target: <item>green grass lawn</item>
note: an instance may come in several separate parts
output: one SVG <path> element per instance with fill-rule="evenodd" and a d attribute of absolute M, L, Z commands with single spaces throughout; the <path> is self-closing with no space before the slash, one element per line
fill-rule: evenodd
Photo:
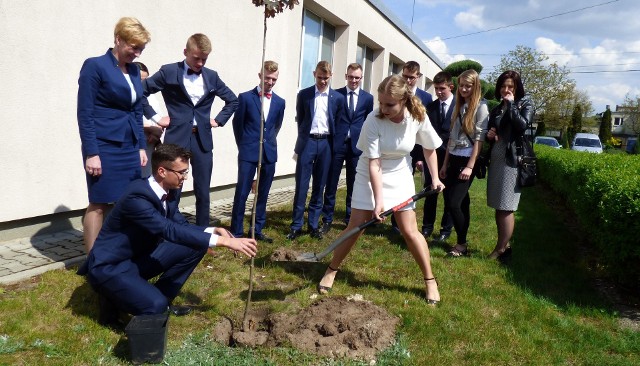
<path fill-rule="evenodd" d="M 377 365 L 640 365 L 640 334 L 622 326 L 611 306 L 592 286 L 594 274 L 590 271 L 577 229 L 569 230 L 573 222 L 552 194 L 540 186 L 528 189 L 523 194 L 517 218 L 512 260 L 506 266 L 486 259 L 497 239 L 493 213 L 485 204 L 485 180 L 475 180 L 472 189 L 472 218 L 469 236 L 471 257 L 455 259 L 445 258 L 447 248 L 431 244 L 432 264 L 439 283 L 442 302 L 434 309 L 424 302 L 424 284 L 419 269 L 406 249 L 401 237 L 391 233 L 389 223 L 370 229 L 361 239 L 343 265 L 330 296 L 359 294 L 401 318 L 396 344 L 378 357 Z M 127 364 L 128 346 L 121 333 L 97 325 L 97 298 L 86 282 L 71 270 L 51 271 L 18 286 L 0 288 L 0 365 L 108 365 Z M 288 348 L 237 349 L 216 345 L 208 338 L 212 327 L 223 315 L 237 323 L 241 322 L 248 286 L 249 265 L 246 259 L 236 258 L 227 250 L 217 250 L 215 256 L 207 256 L 187 283 L 178 301 L 195 305 L 195 311 L 189 316 L 170 319 L 168 347 L 164 363 L 174 365 L 365 365 L 357 361 L 324 359 Z M 266 234 L 276 240 L 272 245 L 261 245 L 256 264 L 252 308 L 262 308 L 277 312 L 292 312 L 311 303 L 316 286 L 327 264 L 273 263 L 268 258 L 276 248 L 286 246 L 299 251 L 319 251 L 325 248 L 344 226 L 339 223 L 321 243 L 305 235 L 292 243 L 284 238 L 290 221 L 290 210 L 289 205 L 269 213 Z M 341 206 L 336 213 L 338 222 L 344 213 Z M 421 221 L 423 204 L 419 202 L 418 216 Z M 342 189 L 339 204 L 343 205 L 344 193 Z M 455 243 L 455 233 L 448 242 Z"/>

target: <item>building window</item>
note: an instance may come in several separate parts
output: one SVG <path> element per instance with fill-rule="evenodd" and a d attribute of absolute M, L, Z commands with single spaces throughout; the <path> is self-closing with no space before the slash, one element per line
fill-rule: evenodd
<path fill-rule="evenodd" d="M 400 74 L 402 70 L 401 71 L 402 66 L 401 64 L 390 61 L 389 63 L 388 76 L 396 74 Z"/>
<path fill-rule="evenodd" d="M 614 119 L 613 126 L 617 126 L 616 127 L 624 125 L 623 124 L 623 117 L 615 117 Z"/>
<path fill-rule="evenodd" d="M 371 83 L 373 64 L 373 60 L 374 54 L 373 49 L 367 46 L 362 44 L 358 44 L 357 47 L 356 62 L 363 66 L 363 80 L 361 84 L 362 89 L 370 93 L 371 87 Z"/>
<path fill-rule="evenodd" d="M 333 48 L 335 41 L 335 27 L 320 17 L 305 9 L 303 23 L 303 33 L 302 58 L 300 74 L 300 83 L 299 88 L 304 88 L 315 84 L 313 73 L 318 62 L 322 60 L 327 61 L 332 64 L 333 62 Z"/>

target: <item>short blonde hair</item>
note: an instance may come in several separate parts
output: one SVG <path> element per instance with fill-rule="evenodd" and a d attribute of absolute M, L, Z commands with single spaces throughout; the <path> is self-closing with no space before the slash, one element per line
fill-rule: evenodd
<path fill-rule="evenodd" d="M 317 65 L 315 71 L 321 71 L 330 74 L 333 72 L 331 70 L 332 68 L 331 64 L 327 61 L 319 61 Z"/>
<path fill-rule="evenodd" d="M 390 75 L 383 80 L 379 85 L 377 91 L 391 96 L 395 101 L 405 101 L 405 105 L 414 120 L 421 122 L 425 121 L 426 114 L 426 110 L 420 99 L 411 92 L 405 79 L 399 75 Z M 381 111 L 380 111 L 376 117 L 381 118 L 385 118 Z"/>
<path fill-rule="evenodd" d="M 118 38 L 127 43 L 137 46 L 145 46 L 151 39 L 150 34 L 137 18 L 131 17 L 122 17 L 117 23 L 114 29 L 114 43 L 116 38 Z"/>
<path fill-rule="evenodd" d="M 196 49 L 207 54 L 211 52 L 212 48 L 211 43 L 208 37 L 201 33 L 196 33 L 189 37 L 186 44 L 186 50 L 194 50 Z"/>
<path fill-rule="evenodd" d="M 274 72 L 278 71 L 278 63 L 274 61 L 269 60 L 264 62 L 264 68 L 265 72 Z"/>

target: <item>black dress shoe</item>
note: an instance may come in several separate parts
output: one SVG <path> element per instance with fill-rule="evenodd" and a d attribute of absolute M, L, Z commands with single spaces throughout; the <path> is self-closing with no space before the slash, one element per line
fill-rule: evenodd
<path fill-rule="evenodd" d="M 289 233 L 287 234 L 286 239 L 291 240 L 293 240 L 302 235 L 302 230 L 298 229 L 299 230 L 291 229 Z"/>
<path fill-rule="evenodd" d="M 434 238 L 434 241 L 442 242 L 446 242 L 450 235 L 451 234 L 439 234 L 438 236 Z"/>
<path fill-rule="evenodd" d="M 268 243 L 273 243 L 273 239 L 268 237 L 261 233 L 256 233 L 255 235 L 255 239 L 258 241 L 260 241 Z"/>
<path fill-rule="evenodd" d="M 347 217 L 342 220 L 344 224 L 348 225 L 350 220 L 350 217 Z"/>
<path fill-rule="evenodd" d="M 309 229 L 310 237 L 320 240 L 323 239 L 323 235 L 321 231 L 318 229 Z"/>
<path fill-rule="evenodd" d="M 421 232 L 423 236 L 426 236 L 424 237 L 429 238 L 432 234 L 432 230 L 427 229 L 423 228 Z"/>
<path fill-rule="evenodd" d="M 324 222 L 321 230 L 320 230 L 322 234 L 326 234 L 330 231 L 332 224 L 331 222 L 325 222 L 325 224 Z"/>
<path fill-rule="evenodd" d="M 183 306 L 177 306 L 171 305 L 170 304 L 169 309 L 172 314 L 176 316 L 183 316 L 187 315 L 192 312 L 192 308 L 191 307 L 182 305 Z"/>

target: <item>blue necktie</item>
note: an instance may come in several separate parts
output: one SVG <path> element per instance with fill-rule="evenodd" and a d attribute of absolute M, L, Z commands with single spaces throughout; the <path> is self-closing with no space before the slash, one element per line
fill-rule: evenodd
<path fill-rule="evenodd" d="M 350 94 L 349 99 L 349 107 L 350 115 L 353 116 L 354 112 L 355 114 L 354 98 L 354 93 L 355 92 L 351 91 L 348 93 Z"/>

